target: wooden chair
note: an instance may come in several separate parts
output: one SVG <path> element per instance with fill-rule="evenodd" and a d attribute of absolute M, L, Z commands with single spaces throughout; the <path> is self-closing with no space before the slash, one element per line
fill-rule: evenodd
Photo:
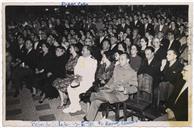
<path fill-rule="evenodd" d="M 98 111 L 98 112 L 102 112 L 102 116 L 106 118 L 108 117 L 109 113 L 109 111 L 113 111 L 115 114 L 115 120 L 118 121 L 119 119 L 119 115 L 120 107 L 123 105 L 120 103 L 115 103 L 111 104 L 107 102 L 108 103 L 102 103 Z M 86 98 L 83 93 L 82 95 L 81 93 L 80 97 L 83 102 L 86 103 L 87 107 L 86 110 L 87 108 L 86 112 L 87 112 L 90 105 L 90 102 L 89 97 L 86 96 Z M 85 99 L 83 101 L 83 96 Z"/>
<path fill-rule="evenodd" d="M 152 84 L 153 86 L 153 81 L 152 77 L 147 74 L 142 75 L 144 76 L 138 77 L 138 91 L 136 95 L 134 95 L 134 98 L 130 99 L 130 98 L 125 102 L 123 104 L 123 109 L 124 119 L 126 122 L 128 117 L 132 117 L 132 121 L 133 120 L 133 116 L 135 116 L 139 118 L 141 120 L 145 120 L 146 116 L 145 111 L 147 108 L 151 106 L 153 99 L 153 89 Z M 129 110 L 131 111 L 128 111 Z"/>
<path fill-rule="evenodd" d="M 103 118 L 105 115 L 105 118 L 108 118 L 110 110 L 111 112 L 112 110 L 115 114 L 115 121 L 119 121 L 120 119 L 120 111 L 122 108 L 122 103 L 120 102 L 116 103 L 112 103 L 114 104 L 106 103 L 101 104 L 101 105 L 98 111 L 101 111 L 102 113 Z"/>
<path fill-rule="evenodd" d="M 123 110 L 123 104 L 128 101 L 128 99 L 131 99 L 135 93 L 138 93 L 134 90 L 131 90 L 131 93 L 129 94 L 129 98 L 125 101 L 123 102 L 111 103 L 113 104 L 108 103 L 104 103 L 101 105 L 99 110 L 102 111 L 102 115 L 106 117 L 107 118 L 109 114 L 109 111 L 113 111 L 115 114 L 115 121 L 118 121 L 124 117 L 121 117 L 120 114 L 120 110 Z"/>

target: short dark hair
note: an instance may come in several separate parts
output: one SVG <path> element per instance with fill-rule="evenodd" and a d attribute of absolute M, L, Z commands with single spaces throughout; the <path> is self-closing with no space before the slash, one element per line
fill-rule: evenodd
<path fill-rule="evenodd" d="M 146 40 L 144 41 L 147 42 L 148 45 L 148 38 L 144 36 L 145 37 L 140 38 L 142 39 Z"/>
<path fill-rule="evenodd" d="M 117 44 L 117 48 L 118 50 L 118 46 L 121 45 L 122 45 L 122 46 L 124 49 L 124 51 L 127 51 L 127 47 L 126 43 L 121 43 L 121 42 Z"/>
<path fill-rule="evenodd" d="M 108 44 L 110 45 L 111 48 L 111 44 L 109 39 L 104 39 L 102 43 L 102 45 L 105 41 L 109 43 Z"/>
<path fill-rule="evenodd" d="M 112 61 L 112 53 L 109 51 L 105 51 L 104 54 L 109 61 Z"/>
<path fill-rule="evenodd" d="M 65 52 L 66 51 L 64 47 L 62 46 L 57 46 L 56 49 L 58 49 L 58 48 L 64 51 Z"/>
<path fill-rule="evenodd" d="M 138 52 L 140 51 L 140 49 L 138 45 L 136 44 L 132 44 L 130 47 L 130 51 L 133 45 L 134 46 L 135 46 Z"/>
<path fill-rule="evenodd" d="M 120 55 L 124 53 L 124 52 L 120 50 L 116 50 L 115 53 L 118 53 Z"/>
<path fill-rule="evenodd" d="M 129 59 L 130 58 L 128 53 L 127 52 L 123 52 L 123 53 L 119 55 L 126 55 L 127 59 Z"/>
<path fill-rule="evenodd" d="M 173 51 L 174 54 L 178 56 L 178 51 L 174 49 L 170 49 L 167 51 Z"/>
<path fill-rule="evenodd" d="M 33 44 L 33 42 L 30 38 L 26 38 L 25 40 L 26 41 L 24 42 L 29 41 Z"/>
<path fill-rule="evenodd" d="M 27 41 L 31 41 L 29 42 L 33 45 L 31 46 L 34 47 L 34 43 L 31 39 L 27 38 L 26 40 L 25 38 L 25 45 Z"/>
<path fill-rule="evenodd" d="M 150 50 L 152 52 L 156 51 L 155 50 L 153 47 L 149 46 L 147 47 L 146 47 L 145 51 L 148 50 Z"/>

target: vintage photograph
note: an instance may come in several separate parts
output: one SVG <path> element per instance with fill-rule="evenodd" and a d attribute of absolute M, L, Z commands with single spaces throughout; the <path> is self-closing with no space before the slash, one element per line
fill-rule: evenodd
<path fill-rule="evenodd" d="M 154 5 L 126 5 L 91 5 L 87 4 L 67 5 L 64 3 L 60 5 L 5 5 L 4 12 L 5 12 L 3 41 L 4 61 L 4 97 L 3 101 L 4 105 L 4 116 L 5 121 L 45 121 L 84 122 L 106 121 L 111 122 L 155 122 L 164 121 L 168 122 L 191 121 L 191 89 L 191 43 L 191 22 L 189 16 L 190 4 Z"/>

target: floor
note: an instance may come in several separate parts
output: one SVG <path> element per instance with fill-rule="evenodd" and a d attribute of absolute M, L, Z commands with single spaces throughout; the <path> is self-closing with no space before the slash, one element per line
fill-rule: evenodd
<path fill-rule="evenodd" d="M 66 114 L 62 112 L 62 109 L 57 109 L 58 104 L 59 106 L 59 101 L 60 101 L 59 97 L 51 100 L 46 99 L 41 105 L 39 102 L 40 97 L 38 93 L 37 96 L 33 97 L 32 96 L 29 89 L 28 89 L 24 87 L 21 91 L 19 96 L 16 98 L 13 97 L 13 92 L 10 90 L 9 89 L 6 93 L 6 120 L 14 120 L 33 121 L 82 121 L 85 114 L 86 106 L 84 103 L 81 103 L 82 109 L 82 111 L 74 114 Z M 98 112 L 96 119 L 97 120 L 101 120 L 102 118 L 102 113 L 100 112 Z M 113 120 L 114 120 L 114 116 L 113 112 L 110 112 L 109 115 L 108 119 Z M 122 111 L 121 114 L 122 116 Z"/>
<path fill-rule="evenodd" d="M 60 102 L 60 97 L 50 100 L 47 99 L 41 104 L 38 102 L 40 98 L 40 92 L 34 97 L 32 97 L 30 90 L 24 87 L 23 88 L 17 98 L 13 97 L 14 92 L 10 89 L 9 88 L 6 92 L 6 119 L 7 121 L 12 120 L 32 121 L 83 121 L 83 117 L 85 116 L 86 106 L 87 105 L 82 102 L 80 103 L 82 107 L 82 111 L 72 114 L 63 113 L 62 110 L 63 109 L 57 109 L 57 105 L 58 106 Z M 111 110 L 107 119 L 107 120 L 112 121 L 116 120 L 114 114 Z M 96 121 L 103 120 L 101 111 L 100 113 L 99 111 L 96 117 Z M 138 119 L 137 117 L 133 117 L 133 121 L 135 122 L 139 120 Z M 120 110 L 120 116 L 123 116 L 123 112 L 124 111 Z M 151 110 L 151 112 L 149 112 L 151 115 L 152 116 L 155 111 Z M 130 117 L 126 120 L 131 121 L 132 121 L 132 118 Z M 158 111 L 155 112 L 158 113 Z M 122 118 L 121 121 L 123 120 Z"/>

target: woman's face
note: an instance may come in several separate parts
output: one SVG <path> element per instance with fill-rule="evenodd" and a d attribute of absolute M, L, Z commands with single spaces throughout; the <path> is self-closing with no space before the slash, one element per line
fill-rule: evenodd
<path fill-rule="evenodd" d="M 128 34 L 132 33 L 131 32 L 130 28 L 127 28 L 126 33 Z"/>
<path fill-rule="evenodd" d="M 124 41 L 127 46 L 131 46 L 131 42 L 129 38 L 126 38 L 125 41 Z"/>
<path fill-rule="evenodd" d="M 160 48 L 160 43 L 159 39 L 155 38 L 153 41 L 153 44 L 154 48 Z"/>
<path fill-rule="evenodd" d="M 141 47 L 146 46 L 146 44 L 147 44 L 143 38 L 140 40 Z"/>
<path fill-rule="evenodd" d="M 57 48 L 56 51 L 56 56 L 59 57 L 63 55 L 64 54 L 64 50 L 63 50 L 59 48 Z"/>
<path fill-rule="evenodd" d="M 137 47 L 133 45 L 131 48 L 131 54 L 133 55 L 137 54 Z"/>
<path fill-rule="evenodd" d="M 172 50 L 170 50 L 167 52 L 167 56 L 166 56 L 168 61 L 172 61 L 176 59 L 176 55 L 174 54 Z"/>

